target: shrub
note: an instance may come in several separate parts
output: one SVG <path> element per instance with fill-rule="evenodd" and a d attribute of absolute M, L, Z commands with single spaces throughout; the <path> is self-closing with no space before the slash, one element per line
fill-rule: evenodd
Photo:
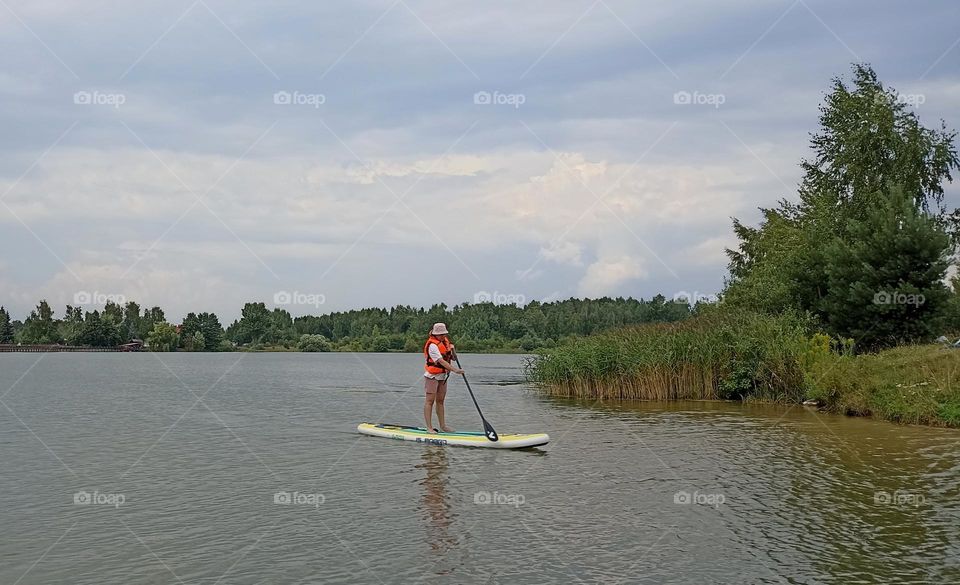
<path fill-rule="evenodd" d="M 297 346 L 298 351 L 305 352 L 328 352 L 332 350 L 330 344 L 325 336 L 317 334 L 305 334 L 300 337 Z"/>

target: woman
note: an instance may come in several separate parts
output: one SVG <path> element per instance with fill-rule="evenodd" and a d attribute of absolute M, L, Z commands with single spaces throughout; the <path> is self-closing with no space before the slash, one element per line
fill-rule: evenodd
<path fill-rule="evenodd" d="M 445 420 L 444 401 L 447 389 L 447 382 L 450 372 L 463 375 L 464 370 L 457 367 L 452 364 L 455 349 L 448 336 L 448 331 L 444 323 L 435 323 L 432 328 L 423 350 L 425 358 L 425 394 L 424 417 L 428 433 L 435 433 L 432 423 L 432 416 L 434 404 L 436 405 L 436 411 L 440 429 L 444 432 L 454 432 L 454 430 L 446 425 Z"/>

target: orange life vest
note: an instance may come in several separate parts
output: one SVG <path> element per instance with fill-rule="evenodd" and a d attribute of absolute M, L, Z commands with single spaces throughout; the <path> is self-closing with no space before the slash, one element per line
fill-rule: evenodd
<path fill-rule="evenodd" d="M 442 359 L 450 363 L 452 359 L 452 351 L 448 349 L 442 341 L 436 337 L 430 336 L 424 346 L 423 350 L 426 362 L 425 365 L 425 371 L 432 375 L 445 373 L 449 371 L 429 356 L 429 345 L 436 344 L 438 349 L 441 353 Z"/>

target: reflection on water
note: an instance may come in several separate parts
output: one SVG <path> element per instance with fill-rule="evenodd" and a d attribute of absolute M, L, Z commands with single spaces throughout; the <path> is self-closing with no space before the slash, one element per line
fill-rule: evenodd
<path fill-rule="evenodd" d="M 455 516 L 448 492 L 449 481 L 448 472 L 449 465 L 447 453 L 447 449 L 443 447 L 430 446 L 425 447 L 416 468 L 424 472 L 424 476 L 420 483 L 423 488 L 419 509 L 426 517 L 426 540 L 433 552 L 442 556 L 457 545 L 458 539 L 451 535 L 450 528 Z"/>

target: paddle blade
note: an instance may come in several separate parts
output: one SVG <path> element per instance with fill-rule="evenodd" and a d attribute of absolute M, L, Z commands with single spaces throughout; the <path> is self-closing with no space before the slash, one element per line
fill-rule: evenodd
<path fill-rule="evenodd" d="M 484 427 L 485 435 L 491 442 L 495 442 L 499 440 L 498 434 L 490 424 L 484 419 L 482 420 Z"/>

